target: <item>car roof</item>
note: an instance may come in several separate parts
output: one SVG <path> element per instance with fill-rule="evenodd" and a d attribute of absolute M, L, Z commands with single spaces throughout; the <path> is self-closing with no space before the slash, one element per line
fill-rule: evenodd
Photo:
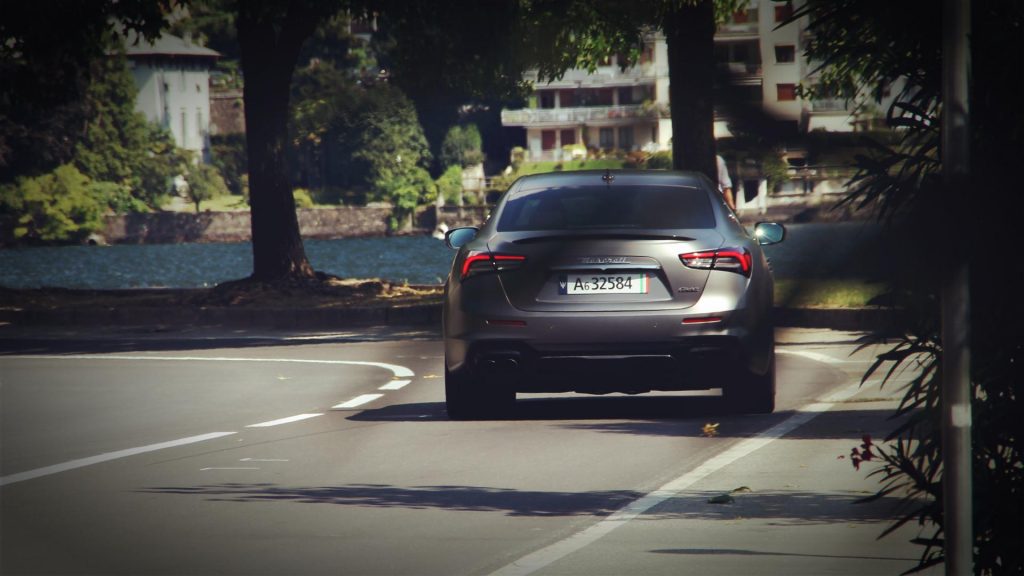
<path fill-rule="evenodd" d="M 521 191 L 556 187 L 606 184 L 611 186 L 620 185 L 630 185 L 681 186 L 701 188 L 704 177 L 699 172 L 685 171 L 645 170 L 583 170 L 581 171 L 563 171 L 534 174 L 521 177 L 514 189 Z M 605 176 L 612 177 L 611 182 L 606 182 Z"/>

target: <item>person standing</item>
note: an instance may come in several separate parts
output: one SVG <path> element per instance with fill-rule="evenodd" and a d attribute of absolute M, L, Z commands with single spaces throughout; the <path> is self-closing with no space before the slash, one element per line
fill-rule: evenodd
<path fill-rule="evenodd" d="M 733 191 L 733 186 L 725 161 L 722 156 L 716 154 L 718 186 L 719 190 L 722 194 L 727 205 L 735 212 L 736 206 Z"/>

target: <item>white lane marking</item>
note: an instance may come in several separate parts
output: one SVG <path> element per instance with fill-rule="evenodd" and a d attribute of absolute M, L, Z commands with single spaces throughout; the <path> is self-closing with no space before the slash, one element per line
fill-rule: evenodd
<path fill-rule="evenodd" d="M 223 470 L 260 470 L 260 468 L 254 467 L 207 467 L 199 469 L 200 471 Z"/>
<path fill-rule="evenodd" d="M 235 434 L 237 432 L 215 432 L 206 434 L 134 448 L 111 452 L 36 469 L 0 477 L 0 486 L 32 479 L 104 462 L 168 448 L 191 444 Z"/>
<path fill-rule="evenodd" d="M 295 422 L 324 415 L 321 413 L 307 413 L 278 419 L 245 426 L 248 428 L 253 428 L 270 427 Z"/>
<path fill-rule="evenodd" d="M 380 390 L 399 390 L 403 388 L 411 382 L 410 380 L 394 380 L 378 388 Z"/>
<path fill-rule="evenodd" d="M 364 394 L 343 403 L 333 406 L 332 409 L 337 410 L 351 409 L 368 403 L 378 399 L 384 396 L 383 394 Z"/>
<path fill-rule="evenodd" d="M 357 361 L 272 358 L 205 357 L 183 356 L 141 356 L 119 355 L 11 355 L 3 358 L 32 359 L 119 360 L 168 361 L 207 361 L 230 362 L 305 363 L 314 364 L 367 366 L 383 368 L 392 372 L 396 378 L 410 378 L 414 376 L 414 372 L 403 366 L 385 363 Z"/>
<path fill-rule="evenodd" d="M 741 441 L 686 473 L 632 502 L 603 520 L 566 538 L 525 556 L 492 573 L 491 576 L 524 576 L 532 574 L 577 551 L 592 544 L 617 528 L 627 523 L 723 468 L 745 457 L 803 425 L 830 409 L 837 403 L 850 398 L 861 388 L 858 381 L 838 391 L 822 401 L 801 407 L 795 414 L 757 436 Z"/>
<path fill-rule="evenodd" d="M 784 354 L 795 355 L 822 362 L 833 364 L 844 364 L 848 363 L 859 364 L 867 364 L 874 363 L 876 360 L 849 360 L 836 358 L 825 354 L 810 351 L 794 350 L 776 350 L 776 354 Z"/>
<path fill-rule="evenodd" d="M 244 458 L 239 460 L 242 462 L 289 462 L 289 459 L 273 459 L 251 458 Z"/>

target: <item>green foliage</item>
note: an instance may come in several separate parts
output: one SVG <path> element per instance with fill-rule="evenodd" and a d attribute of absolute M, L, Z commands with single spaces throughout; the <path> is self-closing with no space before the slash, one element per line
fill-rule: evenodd
<path fill-rule="evenodd" d="M 442 166 L 446 169 L 453 166 L 469 167 L 483 162 L 484 156 L 481 150 L 482 146 L 482 139 L 479 130 L 475 124 L 469 124 L 464 126 L 456 125 L 450 128 L 442 144 L 440 158 Z"/>
<path fill-rule="evenodd" d="M 109 185 L 97 187 L 72 165 L 62 165 L 51 173 L 32 178 L 20 178 L 14 183 L 0 187 L 0 213 L 13 215 L 16 219 L 15 238 L 31 242 L 46 242 L 79 241 L 103 227 L 103 214 L 106 208 L 104 195 L 112 192 Z"/>
<path fill-rule="evenodd" d="M 386 84 L 380 84 L 365 88 L 351 82 L 336 70 L 324 67 L 300 73 L 293 92 L 292 135 L 300 165 L 307 171 L 306 178 L 312 180 L 314 173 L 325 188 L 365 190 L 365 200 L 390 202 L 397 206 L 404 206 L 411 201 L 430 202 L 436 198 L 436 188 L 432 179 L 427 186 L 419 170 L 429 165 L 430 153 L 415 111 L 411 103 L 400 90 Z M 420 186 L 416 194 L 409 192 L 413 186 Z"/>
<path fill-rule="evenodd" d="M 673 168 L 671 152 L 656 152 L 648 158 L 645 164 L 647 169 L 670 170 Z"/>
<path fill-rule="evenodd" d="M 868 140 L 870 149 L 856 157 L 857 171 L 844 204 L 875 208 L 893 235 L 889 244 L 914 257 L 914 266 L 892 265 L 886 277 L 890 289 L 876 301 L 894 307 L 895 327 L 877 338 L 896 343 L 865 373 L 864 380 L 879 372 L 886 383 L 904 367 L 914 366 L 921 374 L 904 386 L 898 426 L 878 451 L 883 459 L 878 496 L 905 495 L 905 507 L 887 533 L 908 522 L 920 522 L 923 533 L 914 541 L 924 546 L 918 570 L 945 561 L 945 515 L 942 508 L 943 480 L 941 370 L 944 341 L 940 333 L 941 273 L 960 249 L 970 255 L 970 335 L 972 415 L 973 494 L 957 495 L 973 499 L 974 573 L 979 574 L 1024 574 L 1024 527 L 1019 518 L 1024 505 L 1024 452 L 1020 384 L 1024 379 L 1024 338 L 1019 331 L 993 329 L 1024 315 L 1019 285 L 1008 276 L 1003 252 L 988 248 L 1016 243 L 1019 211 L 1007 208 L 1019 187 L 1012 169 L 1024 155 L 1024 116 L 1016 91 L 1006 89 L 1024 67 L 1024 52 L 1006 49 L 1024 26 L 1024 10 L 1019 2 L 994 2 L 972 5 L 970 100 L 975 104 L 970 111 L 971 171 L 966 181 L 945 185 L 939 151 L 942 138 L 941 27 L 916 25 L 922 12 L 935 7 L 924 0 L 872 4 L 869 11 L 857 0 L 811 0 L 793 16 L 809 16 L 807 56 L 823 65 L 821 91 L 850 96 L 879 87 L 900 76 L 907 80 L 888 116 L 890 125 L 900 127 L 899 140 Z"/>
<path fill-rule="evenodd" d="M 463 201 L 462 168 L 456 164 L 447 168 L 443 174 L 436 180 L 436 184 L 439 195 L 444 198 L 445 203 L 449 205 L 461 205 Z"/>
<path fill-rule="evenodd" d="M 293 189 L 293 196 L 296 208 L 312 208 L 315 206 L 315 202 L 312 197 L 309 191 L 301 188 Z"/>
<path fill-rule="evenodd" d="M 247 172 L 248 168 L 246 148 L 245 134 L 211 135 L 211 150 L 212 162 L 219 170 L 231 194 L 247 196 Z"/>
<path fill-rule="evenodd" d="M 121 41 L 111 30 L 111 21 L 120 21 L 127 31 L 138 31 L 148 38 L 155 38 L 171 12 L 169 0 L 126 0 L 117 2 L 75 3 L 30 2 L 20 4 L 16 10 L 5 10 L 0 22 L 0 106 L 0 182 L 12 182 L 16 177 L 42 174 L 72 160 L 78 135 L 83 133 L 89 110 L 83 105 L 85 92 L 96 72 L 92 63 L 105 58 L 109 49 Z"/>
<path fill-rule="evenodd" d="M 197 213 L 201 211 L 201 202 L 230 194 L 226 184 L 216 167 L 206 164 L 195 165 L 189 162 L 183 175 L 187 183 L 187 193 L 194 203 Z"/>
<path fill-rule="evenodd" d="M 416 207 L 421 204 L 433 202 L 437 196 L 437 187 L 427 170 L 421 167 L 414 167 L 407 170 L 390 172 L 375 182 L 375 190 L 383 197 L 389 200 L 393 206 L 394 223 L 392 228 L 404 226 L 408 222 Z"/>
<path fill-rule="evenodd" d="M 186 156 L 175 148 L 168 132 L 148 122 L 135 108 L 136 86 L 122 53 L 97 60 L 94 64 L 94 80 L 86 90 L 84 102 L 88 120 L 81 138 L 76 141 L 73 161 L 77 168 L 92 180 L 117 183 L 127 187 L 139 201 L 152 207 L 158 206 L 165 198 L 171 178 L 182 169 Z"/>
<path fill-rule="evenodd" d="M 762 173 L 767 181 L 768 190 L 774 190 L 789 178 L 787 164 L 776 151 L 768 151 L 762 156 L 761 161 Z"/>

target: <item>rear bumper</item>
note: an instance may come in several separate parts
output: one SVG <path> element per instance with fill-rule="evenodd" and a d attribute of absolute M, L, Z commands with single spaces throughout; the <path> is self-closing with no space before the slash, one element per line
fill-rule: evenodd
<path fill-rule="evenodd" d="M 445 350 L 447 369 L 467 371 L 480 379 L 497 379 L 521 392 L 641 393 L 656 390 L 696 390 L 720 387 L 739 368 L 751 369 L 757 358 L 770 354 L 771 342 L 759 342 L 743 322 L 745 315 L 736 313 L 717 322 L 706 324 L 683 324 L 681 315 L 608 313 L 604 314 L 545 315 L 522 320 L 525 324 L 509 325 L 470 321 L 457 326 L 446 325 Z"/>

